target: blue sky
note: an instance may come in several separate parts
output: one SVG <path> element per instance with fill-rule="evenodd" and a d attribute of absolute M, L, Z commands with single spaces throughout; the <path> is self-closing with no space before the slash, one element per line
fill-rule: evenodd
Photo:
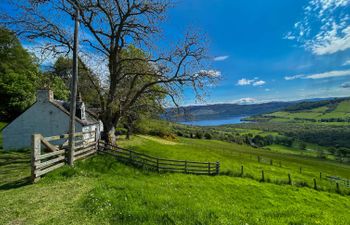
<path fill-rule="evenodd" d="M 208 94 L 204 102 L 197 102 L 194 93 L 189 89 L 185 89 L 183 99 L 180 103 L 184 105 L 230 102 L 235 103 L 254 103 L 272 101 L 285 101 L 310 98 L 350 96 L 350 0 L 205 0 L 176 0 L 175 5 L 169 11 L 166 19 L 161 25 L 164 32 L 164 40 L 154 44 L 166 49 L 170 43 L 183 39 L 185 33 L 189 30 L 199 31 L 206 35 L 202 38 L 208 40 L 208 51 L 211 58 L 211 67 L 221 73 L 221 81 L 214 87 L 206 87 Z M 7 11 L 12 10 L 5 1 L 0 3 L 0 8 Z M 72 22 L 70 18 L 66 18 L 61 21 L 70 29 Z M 40 39 L 37 43 L 22 43 L 29 49 L 39 43 Z M 94 58 L 97 65 L 101 64 Z"/>
<path fill-rule="evenodd" d="M 205 33 L 209 42 L 209 53 L 213 58 L 211 66 L 222 73 L 222 81 L 215 87 L 209 87 L 209 94 L 206 98 L 206 103 L 227 102 L 258 102 L 282 100 L 291 100 L 307 98 L 338 96 L 350 96 L 350 77 L 350 0 L 263 0 L 233 0 L 180 0 L 170 11 L 167 19 L 163 26 L 167 40 L 175 40 L 181 37 L 186 30 L 195 28 Z M 192 91 L 185 89 L 183 104 L 196 104 Z"/>

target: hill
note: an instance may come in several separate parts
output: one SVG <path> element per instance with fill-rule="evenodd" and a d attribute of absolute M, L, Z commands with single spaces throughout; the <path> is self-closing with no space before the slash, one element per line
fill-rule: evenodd
<path fill-rule="evenodd" d="M 332 162 L 283 154 L 275 153 L 220 141 L 196 140 L 180 138 L 172 143 L 154 137 L 138 136 L 129 141 L 121 141 L 120 145 L 153 155 L 182 159 L 207 161 L 220 160 L 223 172 L 218 176 L 202 176 L 144 171 L 124 165 L 107 156 L 98 155 L 77 163 L 74 168 L 64 167 L 49 174 L 34 185 L 25 185 L 25 176 L 29 175 L 29 152 L 0 152 L 0 169 L 7 172 L 0 174 L 0 214 L 0 224 L 137 224 L 277 224 L 349 224 L 350 199 L 345 187 L 341 186 L 342 195 L 334 193 L 335 184 L 323 179 L 319 179 L 319 172 L 349 178 L 349 166 Z M 282 162 L 282 168 L 277 164 L 271 165 L 265 162 L 257 163 L 256 155 Z M 318 186 L 327 188 L 316 191 L 311 188 L 313 178 L 317 178 Z M 292 174 L 294 185 L 286 185 L 287 173 Z M 243 164 L 245 169 L 243 178 L 235 175 Z M 258 182 L 262 169 L 265 170 L 266 182 Z M 303 173 L 299 172 L 299 166 L 303 166 Z"/>
<path fill-rule="evenodd" d="M 350 98 L 337 98 L 339 99 L 326 100 L 310 102 L 302 102 L 289 106 L 282 110 L 276 112 L 259 115 L 248 118 L 248 120 L 262 121 L 283 122 L 289 122 L 293 121 L 295 122 L 299 121 L 322 122 L 350 122 Z"/>
<path fill-rule="evenodd" d="M 233 104 L 221 104 L 205 105 L 191 106 L 181 107 L 178 109 L 171 108 L 166 111 L 164 117 L 172 121 L 185 121 L 192 120 L 190 121 L 201 120 L 210 120 L 230 118 L 235 117 L 248 116 L 266 113 L 277 111 L 294 104 L 290 102 L 268 102 L 270 103 L 254 104 L 247 105 Z"/>

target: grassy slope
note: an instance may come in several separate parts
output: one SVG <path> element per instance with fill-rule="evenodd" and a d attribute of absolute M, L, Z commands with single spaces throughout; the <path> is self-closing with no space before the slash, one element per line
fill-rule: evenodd
<path fill-rule="evenodd" d="M 279 117 L 271 119 L 271 121 L 280 122 L 292 120 L 295 118 L 306 119 L 313 119 L 320 120 L 318 119 L 340 118 L 349 118 L 350 116 L 350 101 L 346 101 L 340 102 L 337 107 L 333 110 L 327 113 L 328 107 L 325 106 L 316 108 L 315 108 L 311 110 L 306 110 L 298 112 L 290 112 L 280 111 L 269 114 L 266 115 L 269 115 Z M 339 122 L 341 124 L 348 124 L 350 123 Z M 338 122 L 333 122 L 336 124 Z"/>
<path fill-rule="evenodd" d="M 227 176 L 218 176 L 214 177 L 177 174 L 159 174 L 135 169 L 116 162 L 113 158 L 100 156 L 79 162 L 73 170 L 67 167 L 55 171 L 44 178 L 38 184 L 22 186 L 22 182 L 16 182 L 29 174 L 29 152 L 0 152 L 0 179 L 0 224 L 123 224 L 350 224 L 350 197 L 337 194 L 292 186 L 261 183 L 251 179 L 245 179 Z M 244 153 L 249 152 L 253 155 L 257 153 L 261 155 L 263 151 L 217 141 L 180 139 L 176 144 L 152 137 L 135 137 L 131 142 L 124 141 L 120 144 L 157 156 L 208 161 L 220 160 L 223 171 L 237 170 L 243 162 L 247 167 L 247 173 L 254 174 L 255 169 L 265 168 L 268 174 L 273 171 L 283 173 L 296 170 L 300 163 L 307 163 L 308 172 L 300 178 L 308 178 L 308 174 L 323 169 L 329 172 L 336 172 L 343 176 L 349 176 L 349 167 L 331 162 L 323 162 L 312 159 L 274 153 L 265 154 L 276 159 L 283 158 L 288 168 L 282 168 L 257 163 Z"/>

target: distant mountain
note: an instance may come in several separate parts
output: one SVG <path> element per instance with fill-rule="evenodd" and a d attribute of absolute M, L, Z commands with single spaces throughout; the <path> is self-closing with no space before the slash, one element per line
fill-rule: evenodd
<path fill-rule="evenodd" d="M 285 108 L 296 103 L 288 102 L 268 102 L 270 103 L 253 104 L 249 105 L 231 104 L 217 104 L 209 105 L 191 106 L 181 107 L 178 109 L 171 108 L 167 110 L 164 116 L 168 120 L 181 122 L 184 121 L 209 120 L 225 119 L 234 117 L 249 116 L 267 113 L 277 111 Z"/>
<path fill-rule="evenodd" d="M 179 122 L 188 121 L 209 120 L 228 119 L 234 117 L 245 117 L 264 114 L 284 110 L 296 110 L 300 108 L 309 107 L 314 107 L 339 101 L 344 98 L 316 98 L 285 102 L 271 102 L 265 103 L 244 105 L 240 104 L 229 104 L 231 103 L 223 104 L 200 105 L 192 106 L 187 106 L 178 108 L 168 108 L 165 114 L 161 116 L 167 120 Z"/>

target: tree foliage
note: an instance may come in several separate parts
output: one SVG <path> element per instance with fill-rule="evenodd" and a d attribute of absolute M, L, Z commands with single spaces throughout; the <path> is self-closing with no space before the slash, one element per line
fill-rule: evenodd
<path fill-rule="evenodd" d="M 23 48 L 15 35 L 10 31 L 0 27 L 0 103 L 0 116 L 6 120 L 10 120 L 18 115 L 35 101 L 35 93 L 39 77 L 38 68 L 33 57 Z"/>
<path fill-rule="evenodd" d="M 49 88 L 53 90 L 57 99 L 67 99 L 68 95 L 68 91 L 63 82 L 62 79 L 53 76 L 49 73 L 40 71 L 36 62 L 36 58 L 23 48 L 20 42 L 14 33 L 4 28 L 0 28 L 0 116 L 2 120 L 11 120 L 16 117 L 32 104 L 35 102 L 36 90 L 40 88 Z"/>
<path fill-rule="evenodd" d="M 93 72 L 79 59 L 78 70 L 79 71 L 78 78 L 78 92 L 81 93 L 83 100 L 88 106 L 93 107 L 99 107 L 99 97 L 97 92 L 94 86 L 93 87 L 94 83 L 99 84 L 99 80 Z M 67 57 L 61 56 L 57 58 L 54 64 L 51 72 L 55 77 L 63 80 L 67 88 L 71 87 L 70 86 L 73 62 L 73 60 Z"/>

